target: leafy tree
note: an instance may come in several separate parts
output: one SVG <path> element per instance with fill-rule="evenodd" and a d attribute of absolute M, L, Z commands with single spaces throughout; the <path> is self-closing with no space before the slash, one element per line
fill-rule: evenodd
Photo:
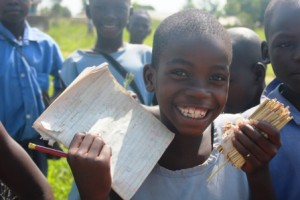
<path fill-rule="evenodd" d="M 207 11 L 216 16 L 220 16 L 222 11 L 222 9 L 220 5 L 220 1 L 218 0 L 197 0 L 197 3 L 198 7 Z"/>
<path fill-rule="evenodd" d="M 195 6 L 193 2 L 193 0 L 187 0 L 183 8 L 184 9 L 195 8 Z"/>
<path fill-rule="evenodd" d="M 140 9 L 151 10 L 155 10 L 153 6 L 149 5 L 142 5 L 134 1 L 132 3 L 132 7 L 135 9 Z"/>
<path fill-rule="evenodd" d="M 38 6 L 41 2 L 41 0 L 31 0 L 31 5 L 29 11 L 29 13 L 35 15 L 37 12 L 37 8 Z"/>
<path fill-rule="evenodd" d="M 222 14 L 222 6 L 220 4 L 220 0 L 186 0 L 186 2 L 183 8 L 183 9 L 192 8 L 197 8 L 205 10 L 218 17 L 219 16 Z"/>
<path fill-rule="evenodd" d="M 263 22 L 264 10 L 265 12 L 266 7 L 270 0 L 227 0 L 227 3 L 224 8 L 225 14 L 225 15 L 230 16 L 237 16 L 245 26 L 252 27 L 257 24 L 262 24 Z"/>
<path fill-rule="evenodd" d="M 59 17 L 64 17 L 68 18 L 71 17 L 71 13 L 69 9 L 66 7 L 61 6 L 60 3 L 55 3 L 51 9 L 51 11 L 50 11 L 52 16 Z"/>

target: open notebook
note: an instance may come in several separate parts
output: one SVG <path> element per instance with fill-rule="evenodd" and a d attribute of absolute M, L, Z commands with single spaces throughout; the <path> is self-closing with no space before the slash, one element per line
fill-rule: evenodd
<path fill-rule="evenodd" d="M 112 148 L 111 170 L 112 176 L 112 188 L 124 199 L 129 199 L 133 196 L 160 158 L 172 140 L 174 136 L 162 123 L 149 113 L 135 100 L 129 96 L 124 88 L 118 84 L 111 74 L 106 63 L 99 66 L 86 68 L 72 83 L 48 108 L 35 122 L 33 126 L 41 135 L 43 139 L 48 140 L 50 144 L 56 141 L 68 147 L 72 139 L 77 132 L 81 132 L 100 133 L 105 142 Z"/>

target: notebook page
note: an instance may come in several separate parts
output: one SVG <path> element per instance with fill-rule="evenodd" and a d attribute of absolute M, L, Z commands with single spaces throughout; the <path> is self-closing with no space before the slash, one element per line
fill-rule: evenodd
<path fill-rule="evenodd" d="M 45 138 L 54 139 L 68 147 L 76 132 L 83 132 L 100 133 L 105 142 L 112 148 L 111 170 L 112 176 L 112 187 L 122 198 L 129 199 L 132 197 L 156 164 L 163 153 L 172 140 L 174 135 L 154 117 L 149 113 L 137 102 L 124 92 L 124 89 L 114 82 L 112 77 L 106 65 L 94 69 L 93 71 L 78 81 L 62 95 L 39 117 L 34 124 L 34 128 Z"/>

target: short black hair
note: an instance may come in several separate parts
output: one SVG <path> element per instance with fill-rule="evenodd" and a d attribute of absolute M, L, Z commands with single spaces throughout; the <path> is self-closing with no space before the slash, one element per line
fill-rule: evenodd
<path fill-rule="evenodd" d="M 244 27 L 234 27 L 227 29 L 227 30 L 231 38 L 233 47 L 233 57 L 236 57 L 236 55 L 240 56 L 243 58 L 250 58 L 255 60 L 258 62 L 263 62 L 261 50 L 262 41 L 258 34 L 254 31 L 251 29 Z"/>
<path fill-rule="evenodd" d="M 268 5 L 265 11 L 264 18 L 264 27 L 266 39 L 268 40 L 269 36 L 269 33 L 274 15 L 276 13 L 281 9 L 283 5 L 294 6 L 300 6 L 300 0 L 271 0 Z"/>
<path fill-rule="evenodd" d="M 180 40 L 180 38 L 193 37 L 212 37 L 224 41 L 225 46 L 229 64 L 231 63 L 232 55 L 232 48 L 231 41 L 229 35 L 223 26 L 219 23 L 217 19 L 207 12 L 203 10 L 195 9 L 188 9 L 174 14 L 163 20 L 155 32 L 153 44 L 151 65 L 155 68 L 158 66 L 160 57 L 163 51 L 172 41 Z"/>
<path fill-rule="evenodd" d="M 146 16 L 151 22 L 151 17 L 148 11 L 144 9 L 133 9 L 132 12 L 131 17 L 138 15 L 143 15 Z"/>

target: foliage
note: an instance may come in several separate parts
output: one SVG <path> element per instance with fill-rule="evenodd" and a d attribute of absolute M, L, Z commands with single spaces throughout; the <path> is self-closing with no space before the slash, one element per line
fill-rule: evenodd
<path fill-rule="evenodd" d="M 59 3 L 55 3 L 57 4 L 54 4 L 50 11 L 50 16 L 55 17 L 67 17 L 67 18 L 71 17 L 71 13 L 69 9 L 66 7 L 61 6 Z"/>
<path fill-rule="evenodd" d="M 71 189 L 71 187 L 73 179 L 72 173 L 67 162 L 65 158 L 61 158 L 58 160 L 49 160 L 48 162 L 49 166 L 48 173 L 48 180 L 54 192 L 54 196 L 56 200 L 66 200 Z"/>
<path fill-rule="evenodd" d="M 153 6 L 149 5 L 142 5 L 136 2 L 133 2 L 132 5 L 133 8 L 136 9 L 140 9 L 151 10 L 155 10 Z"/>
<path fill-rule="evenodd" d="M 263 24 L 264 12 L 270 0 L 227 0 L 227 3 L 224 8 L 225 14 L 227 16 L 237 16 L 241 20 L 243 25 L 249 27 L 254 28 L 256 25 L 260 25 L 259 26 Z"/>
<path fill-rule="evenodd" d="M 54 18 L 61 18 L 59 17 L 70 18 L 71 16 L 71 11 L 66 7 L 60 5 L 60 1 L 53 1 L 55 2 L 51 8 L 47 8 L 47 7 L 40 10 L 40 12 L 42 15 L 46 15 L 51 17 Z"/>
<path fill-rule="evenodd" d="M 77 49 L 83 49 L 92 48 L 94 43 L 95 43 L 96 38 L 94 34 L 93 35 L 89 35 L 87 31 L 87 22 L 85 19 L 81 20 L 71 19 L 60 19 L 56 24 L 54 27 L 52 22 L 48 32 L 54 39 L 58 44 L 59 45 L 64 57 L 68 57 L 71 53 Z"/>
<path fill-rule="evenodd" d="M 201 9 L 203 9 L 209 12 L 217 17 L 219 17 L 222 13 L 223 8 L 220 5 L 220 0 L 194 0 L 198 3 L 195 5 Z"/>
<path fill-rule="evenodd" d="M 195 3 L 194 5 L 193 0 L 187 0 L 185 5 L 184 5 L 183 9 L 195 8 Z"/>

